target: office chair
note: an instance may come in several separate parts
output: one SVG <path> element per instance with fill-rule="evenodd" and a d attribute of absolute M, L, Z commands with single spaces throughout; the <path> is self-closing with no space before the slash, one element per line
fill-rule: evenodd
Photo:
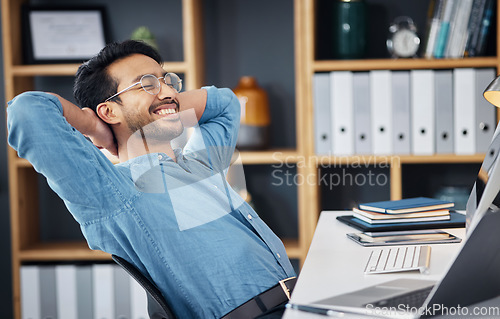
<path fill-rule="evenodd" d="M 120 266 L 133 278 L 144 288 L 147 294 L 148 302 L 148 313 L 151 319 L 174 319 L 176 318 L 158 288 L 146 277 L 134 266 L 127 261 L 122 258 L 112 254 L 112 259 Z"/>

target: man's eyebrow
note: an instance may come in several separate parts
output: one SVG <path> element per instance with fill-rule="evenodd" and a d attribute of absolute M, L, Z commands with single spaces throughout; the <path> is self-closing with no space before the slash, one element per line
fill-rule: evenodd
<path fill-rule="evenodd" d="M 144 75 L 149 75 L 147 74 L 142 74 L 138 75 L 135 79 L 133 79 L 131 84 L 138 82 L 140 82 L 140 81 Z M 167 71 L 163 71 L 165 72 L 162 72 L 162 77 L 163 77 L 167 74 L 169 73 Z M 151 75 L 153 75 L 152 73 Z"/>
<path fill-rule="evenodd" d="M 134 79 L 132 80 L 131 84 L 134 83 L 139 82 L 145 74 L 141 74 L 139 75 Z"/>

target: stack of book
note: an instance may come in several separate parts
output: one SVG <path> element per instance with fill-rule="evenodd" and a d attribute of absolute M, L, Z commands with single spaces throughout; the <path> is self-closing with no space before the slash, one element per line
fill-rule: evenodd
<path fill-rule="evenodd" d="M 483 127 L 496 128 L 496 110 L 483 97 L 483 91 L 495 78 L 497 71 L 493 68 L 463 68 L 433 70 L 427 69 L 404 70 L 334 71 L 327 73 L 315 73 L 313 78 L 314 108 L 313 112 L 314 120 L 315 151 L 317 155 L 338 156 L 369 155 L 410 155 L 456 154 L 460 155 L 486 153 L 493 137 L 494 129 L 482 129 Z"/>
<path fill-rule="evenodd" d="M 370 224 L 387 224 L 421 222 L 439 221 L 450 220 L 450 209 L 454 206 L 453 202 L 430 198 L 421 197 L 391 201 L 384 201 L 360 204 L 358 208 L 353 208 L 353 216 L 358 219 Z"/>
<path fill-rule="evenodd" d="M 426 45 L 424 55 L 427 58 L 457 58 L 465 56 L 482 56 L 485 51 L 487 38 L 490 31 L 495 11 L 495 0 L 431 0 L 429 10 Z"/>

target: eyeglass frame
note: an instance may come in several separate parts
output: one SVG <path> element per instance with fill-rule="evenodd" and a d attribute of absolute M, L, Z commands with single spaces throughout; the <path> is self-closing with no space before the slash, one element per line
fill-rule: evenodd
<path fill-rule="evenodd" d="M 156 77 L 155 75 L 151 74 L 146 74 L 141 77 L 140 81 L 136 82 L 132 84 L 126 88 L 118 92 L 105 100 L 104 102 L 107 102 L 111 100 L 121 94 L 131 89 L 138 84 L 141 84 L 141 88 L 147 93 L 153 95 L 157 95 L 161 90 L 161 83 L 160 79 L 162 79 L 165 84 L 173 89 L 178 93 L 182 90 L 182 80 L 177 74 L 172 72 L 167 72 L 164 76 L 160 77 Z M 145 89 L 143 85 L 142 86 L 142 81 L 146 76 L 151 76 L 158 80 L 160 90 L 156 93 L 152 93 Z M 166 77 L 172 75 L 172 74 L 176 76 L 179 80 L 177 83 L 179 84 L 179 89 L 175 89 L 172 84 L 167 84 L 166 81 Z"/>

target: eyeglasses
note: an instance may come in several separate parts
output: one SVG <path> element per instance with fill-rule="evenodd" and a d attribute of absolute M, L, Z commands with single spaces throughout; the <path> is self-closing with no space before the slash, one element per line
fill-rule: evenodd
<path fill-rule="evenodd" d="M 163 79 L 164 83 L 168 86 L 175 90 L 176 92 L 180 92 L 182 88 L 182 81 L 177 74 L 173 73 L 167 73 L 165 76 L 157 78 L 156 76 L 149 74 L 142 76 L 140 81 L 135 83 L 115 94 L 105 100 L 106 102 L 129 90 L 138 84 L 141 84 L 142 88 L 148 93 L 152 95 L 156 95 L 161 91 L 161 86 L 160 79 Z"/>

